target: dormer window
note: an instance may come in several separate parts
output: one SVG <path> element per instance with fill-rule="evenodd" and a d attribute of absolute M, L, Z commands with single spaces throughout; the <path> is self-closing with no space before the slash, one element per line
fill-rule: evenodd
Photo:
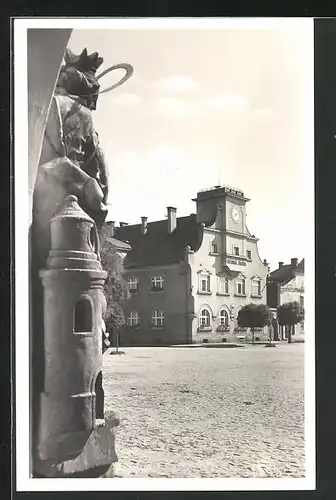
<path fill-rule="evenodd" d="M 249 250 L 247 250 L 247 259 L 251 260 L 252 259 L 251 255 L 251 251 Z"/>
<path fill-rule="evenodd" d="M 233 248 L 233 253 L 235 256 L 239 256 L 239 247 L 235 246 Z"/>
<path fill-rule="evenodd" d="M 164 282 L 163 276 L 156 276 L 151 278 L 151 290 L 154 291 L 158 291 L 163 290 Z"/>

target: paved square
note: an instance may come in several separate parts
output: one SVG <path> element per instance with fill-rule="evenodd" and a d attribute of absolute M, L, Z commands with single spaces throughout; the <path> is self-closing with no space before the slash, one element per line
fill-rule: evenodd
<path fill-rule="evenodd" d="M 114 410 L 122 420 L 117 432 L 116 449 L 120 461 L 115 466 L 116 476 L 130 477 L 304 477 L 304 344 L 293 344 L 279 343 L 276 348 L 266 348 L 262 345 L 234 348 L 123 348 L 125 355 L 113 356 L 106 354 L 104 358 L 104 381 L 106 408 Z"/>

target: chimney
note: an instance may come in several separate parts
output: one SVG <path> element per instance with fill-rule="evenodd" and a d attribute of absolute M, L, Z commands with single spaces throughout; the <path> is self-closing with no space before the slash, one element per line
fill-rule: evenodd
<path fill-rule="evenodd" d="M 147 221 L 148 217 L 143 216 L 142 218 L 141 216 L 141 235 L 145 235 L 147 232 Z"/>
<path fill-rule="evenodd" d="M 294 270 L 297 266 L 298 264 L 298 259 L 296 258 L 292 258 L 291 261 L 291 266 Z"/>
<path fill-rule="evenodd" d="M 122 227 L 123 227 L 128 225 L 129 224 L 125 222 L 121 222 L 119 223 L 121 228 Z"/>
<path fill-rule="evenodd" d="M 279 262 L 279 268 L 281 268 L 284 264 L 284 262 L 280 261 Z"/>
<path fill-rule="evenodd" d="M 168 206 L 170 207 L 167 207 L 168 217 L 168 233 L 172 233 L 175 230 L 176 226 L 176 208 L 172 207 Z"/>

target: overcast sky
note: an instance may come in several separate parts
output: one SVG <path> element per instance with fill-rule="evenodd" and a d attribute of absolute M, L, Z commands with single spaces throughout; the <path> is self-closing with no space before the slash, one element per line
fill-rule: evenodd
<path fill-rule="evenodd" d="M 165 218 L 167 205 L 175 205 L 180 216 L 195 212 L 195 204 L 191 200 L 200 189 L 219 184 L 226 184 L 240 188 L 251 201 L 247 204 L 247 223 L 249 230 L 259 238 L 259 254 L 270 262 L 272 270 L 280 260 L 287 262 L 292 257 L 303 258 L 313 222 L 305 217 L 305 206 L 313 203 L 311 186 L 313 181 L 312 156 L 313 126 L 312 103 L 313 60 L 313 26 L 298 18 L 297 24 L 277 29 L 163 30 L 73 30 L 68 46 L 77 53 L 86 46 L 90 52 L 97 51 L 105 60 L 98 72 L 124 61 L 134 66 L 134 73 L 131 79 L 119 88 L 100 96 L 94 120 L 110 169 L 110 220 L 138 223 L 141 216 L 148 216 L 149 221 Z M 118 80 L 124 73 L 116 71 L 100 80 L 102 89 Z"/>

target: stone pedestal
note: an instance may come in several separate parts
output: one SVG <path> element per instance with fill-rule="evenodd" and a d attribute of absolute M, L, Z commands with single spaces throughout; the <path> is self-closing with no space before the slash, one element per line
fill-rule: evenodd
<path fill-rule="evenodd" d="M 39 397 L 37 433 L 35 437 L 34 462 L 34 474 L 41 477 L 100 476 L 108 471 L 112 463 L 117 461 L 115 450 L 115 429 L 119 422 L 114 414 L 104 415 L 104 393 L 102 383 L 102 339 L 105 329 L 103 318 L 106 306 L 103 288 L 107 273 L 101 267 L 99 252 L 99 243 L 95 223 L 78 205 L 76 197 L 69 196 L 60 212 L 53 217 L 50 224 L 51 246 L 46 269 L 40 271 L 44 292 L 44 329 L 43 334 L 44 360 L 43 388 Z"/>
<path fill-rule="evenodd" d="M 92 430 L 80 455 L 73 459 L 54 464 L 39 460 L 35 461 L 35 477 L 55 478 L 60 477 L 113 477 L 113 464 L 118 461 L 115 451 L 115 436 L 116 428 L 119 424 L 119 421 L 113 413 L 106 415 L 104 421 L 98 422 L 96 428 Z"/>

